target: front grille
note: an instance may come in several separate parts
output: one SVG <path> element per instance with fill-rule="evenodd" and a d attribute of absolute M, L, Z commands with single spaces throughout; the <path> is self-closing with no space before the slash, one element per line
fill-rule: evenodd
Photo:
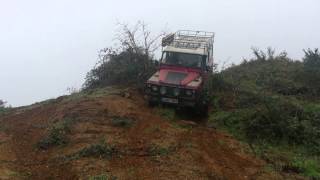
<path fill-rule="evenodd" d="M 177 97 L 175 96 L 174 95 L 174 90 L 176 87 L 165 86 L 167 91 L 167 93 L 163 96 L 173 97 Z M 178 97 L 189 97 L 189 98 L 193 96 L 187 96 L 185 93 L 186 90 L 181 88 L 179 88 L 180 92 Z"/>
<path fill-rule="evenodd" d="M 192 99 L 196 97 L 196 94 L 194 94 L 191 96 L 186 95 L 186 93 L 187 89 L 180 88 L 178 87 L 171 86 L 167 86 L 163 85 L 161 86 L 157 85 L 158 89 L 157 91 L 153 91 L 151 88 L 151 86 L 147 86 L 145 91 L 146 91 L 147 94 L 150 94 L 155 96 L 159 96 L 173 98 L 177 98 L 177 97 L 178 96 L 174 96 L 174 90 L 175 88 L 179 88 L 180 94 L 179 92 L 178 98 L 180 98 Z M 161 87 L 165 87 L 166 88 L 166 92 L 163 96 L 160 92 Z"/>

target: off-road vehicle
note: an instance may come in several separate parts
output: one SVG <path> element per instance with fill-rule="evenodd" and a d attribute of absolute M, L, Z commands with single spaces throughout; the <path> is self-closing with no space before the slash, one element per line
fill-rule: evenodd
<path fill-rule="evenodd" d="M 162 39 L 162 56 L 158 71 L 149 78 L 145 84 L 145 91 L 150 105 L 154 105 L 160 103 L 167 103 L 185 107 L 186 106 L 198 108 L 202 111 L 207 111 L 208 108 L 207 91 L 205 87 L 209 73 L 212 73 L 213 67 L 213 51 L 214 33 L 210 32 L 181 30 L 175 33 L 169 34 Z"/>

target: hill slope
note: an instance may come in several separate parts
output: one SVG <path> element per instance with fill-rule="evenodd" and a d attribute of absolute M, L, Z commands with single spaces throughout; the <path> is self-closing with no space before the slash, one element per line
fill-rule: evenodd
<path fill-rule="evenodd" d="M 247 148 L 228 135 L 217 130 L 169 116 L 171 111 L 160 108 L 151 109 L 146 106 L 142 96 L 135 90 L 122 90 L 115 88 L 107 88 L 94 91 L 66 96 L 25 107 L 17 108 L 7 114 L 0 117 L 0 179 L 88 179 L 96 177 L 116 179 L 231 179 L 271 179 L 298 178 L 290 175 L 282 175 L 269 171 L 265 167 L 265 162 L 254 157 L 247 152 Z"/>

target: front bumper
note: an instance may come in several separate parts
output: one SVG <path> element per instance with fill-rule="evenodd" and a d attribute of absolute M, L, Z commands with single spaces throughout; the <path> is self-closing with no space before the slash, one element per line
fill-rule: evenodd
<path fill-rule="evenodd" d="M 195 92 L 192 96 L 182 95 L 175 96 L 170 94 L 163 94 L 165 95 L 160 94 L 159 90 L 157 91 L 156 92 L 151 89 L 149 89 L 149 91 L 147 86 L 145 92 L 147 96 L 149 101 L 157 103 L 167 104 L 171 104 L 184 107 L 195 107 L 197 103 L 197 95 Z M 177 88 L 175 87 L 170 87 L 173 88 Z"/>

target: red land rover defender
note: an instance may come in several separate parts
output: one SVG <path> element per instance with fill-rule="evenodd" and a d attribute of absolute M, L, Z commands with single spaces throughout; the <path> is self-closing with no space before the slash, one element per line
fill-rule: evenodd
<path fill-rule="evenodd" d="M 214 33 L 209 32 L 182 30 L 175 33 L 170 34 L 162 39 L 162 57 L 158 71 L 147 80 L 145 88 L 145 92 L 148 97 L 149 105 L 154 105 L 160 103 L 167 103 L 185 107 L 187 106 L 196 108 L 206 112 L 208 108 L 207 92 L 206 91 L 205 84 L 209 74 L 212 73 L 213 65 L 213 51 Z"/>

